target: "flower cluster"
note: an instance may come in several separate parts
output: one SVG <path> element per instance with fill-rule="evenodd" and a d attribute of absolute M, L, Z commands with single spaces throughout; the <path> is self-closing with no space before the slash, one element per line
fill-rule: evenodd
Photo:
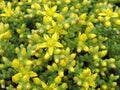
<path fill-rule="evenodd" d="M 120 55 L 119 57 L 120 50 L 119 43 L 120 37 L 120 9 L 117 0 L 103 0 L 99 1 L 91 0 L 9 0 L 11 1 L 4 0 L 0 0 L 0 62 L 0 89 L 11 90 L 119 90 L 120 88 L 120 77 Z"/>

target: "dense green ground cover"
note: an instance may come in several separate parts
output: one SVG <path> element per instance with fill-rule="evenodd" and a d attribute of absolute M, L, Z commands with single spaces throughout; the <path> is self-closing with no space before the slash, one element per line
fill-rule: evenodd
<path fill-rule="evenodd" d="M 120 0 L 0 0 L 0 90 L 120 90 L 120 54 Z"/>

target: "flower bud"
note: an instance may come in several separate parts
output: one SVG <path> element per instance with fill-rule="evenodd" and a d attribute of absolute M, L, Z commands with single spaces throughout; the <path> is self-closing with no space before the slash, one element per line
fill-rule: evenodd
<path fill-rule="evenodd" d="M 75 8 L 76 7 L 72 6 L 70 8 L 71 11 L 75 10 Z"/>
<path fill-rule="evenodd" d="M 90 33 L 91 32 L 91 28 L 90 27 L 86 27 L 85 32 L 86 33 Z"/>
<path fill-rule="evenodd" d="M 34 77 L 36 78 L 33 78 L 33 80 L 36 85 L 40 85 L 41 83 L 40 79 L 38 77 Z"/>
<path fill-rule="evenodd" d="M 97 43 L 98 40 L 95 38 L 93 40 L 92 38 L 92 43 Z"/>
<path fill-rule="evenodd" d="M 58 84 L 61 83 L 61 77 L 59 76 L 57 76 L 54 81 L 56 81 L 54 82 Z"/>
<path fill-rule="evenodd" d="M 22 90 L 22 86 L 20 84 L 17 86 L 17 90 Z"/>
<path fill-rule="evenodd" d="M 110 27 L 111 26 L 111 22 L 109 21 L 107 21 L 103 24 L 107 27 Z"/>
<path fill-rule="evenodd" d="M 88 38 L 90 38 L 91 39 L 96 37 L 96 34 L 88 34 Z"/>
<path fill-rule="evenodd" d="M 57 0 L 56 3 L 58 5 L 62 4 L 61 3 L 61 0 Z"/>
<path fill-rule="evenodd" d="M 30 90 L 31 88 L 31 87 L 30 83 L 27 83 L 26 86 L 27 90 Z"/>
<path fill-rule="evenodd" d="M 40 9 L 40 5 L 37 3 L 35 3 L 31 5 L 31 8 L 36 9 Z"/>
<path fill-rule="evenodd" d="M 4 38 L 11 38 L 12 36 L 10 30 L 8 30 L 8 31 L 4 33 Z"/>
<path fill-rule="evenodd" d="M 60 60 L 60 64 L 63 68 L 64 67 L 68 64 L 64 61 L 66 60 Z"/>
<path fill-rule="evenodd" d="M 99 59 L 98 55 L 93 55 L 93 60 L 98 61 Z"/>
<path fill-rule="evenodd" d="M 80 3 L 77 3 L 75 7 L 78 9 L 81 7 Z"/>
<path fill-rule="evenodd" d="M 8 62 L 8 58 L 4 56 L 2 58 L 3 62 L 6 62 L 4 63 Z"/>
<path fill-rule="evenodd" d="M 76 23 L 75 19 L 74 21 L 73 19 L 71 22 L 72 25 L 75 25 Z"/>
<path fill-rule="evenodd" d="M 115 23 L 116 25 L 120 25 L 120 20 L 116 20 Z"/>
<path fill-rule="evenodd" d="M 82 84 L 82 81 L 78 81 L 77 84 L 79 86 L 83 85 Z"/>
<path fill-rule="evenodd" d="M 64 75 L 64 73 L 61 69 L 59 72 L 58 70 L 58 75 L 61 77 L 65 76 Z"/>
<path fill-rule="evenodd" d="M 78 53 L 80 53 L 82 49 L 81 47 L 78 47 L 77 50 Z"/>
<path fill-rule="evenodd" d="M 115 88 L 110 88 L 110 90 L 115 90 Z"/>
<path fill-rule="evenodd" d="M 89 50 L 88 46 L 84 46 L 83 49 L 84 51 L 89 52 Z"/>
<path fill-rule="evenodd" d="M 87 35 L 83 33 L 84 34 L 79 35 L 79 39 L 82 41 L 86 41 L 87 39 Z"/>
<path fill-rule="evenodd" d="M 103 85 L 101 86 L 103 90 L 107 90 L 108 86 L 107 88 L 107 85 Z"/>
<path fill-rule="evenodd" d="M 58 22 L 62 22 L 65 18 L 62 14 L 58 14 L 57 20 Z"/>
<path fill-rule="evenodd" d="M 4 51 L 0 46 L 0 55 L 3 55 Z"/>
<path fill-rule="evenodd" d="M 101 22 L 105 21 L 104 20 L 104 18 L 100 16 L 98 16 L 98 20 Z"/>
<path fill-rule="evenodd" d="M 35 34 L 34 32 L 33 37 L 35 41 L 39 41 L 39 36 L 36 32 Z"/>
<path fill-rule="evenodd" d="M 41 15 L 41 11 L 39 10 L 37 10 L 36 13 L 36 15 Z"/>
<path fill-rule="evenodd" d="M 90 75 L 91 74 L 91 70 L 88 68 L 86 69 L 84 69 L 83 72 L 84 75 Z"/>
<path fill-rule="evenodd" d="M 5 65 L 4 64 L 0 64 L 0 70 L 4 69 L 5 67 Z"/>
<path fill-rule="evenodd" d="M 70 4 L 71 2 L 71 0 L 65 0 L 66 5 L 67 4 Z"/>
<path fill-rule="evenodd" d="M 75 72 L 75 69 L 73 67 L 69 67 L 69 71 L 71 72 Z"/>
<path fill-rule="evenodd" d="M 106 49 L 106 46 L 102 44 L 100 47 L 102 48 L 100 49 Z"/>
<path fill-rule="evenodd" d="M 43 63 L 42 62 L 41 60 L 37 60 L 36 65 L 39 66 Z"/>
<path fill-rule="evenodd" d="M 49 53 L 47 51 L 44 57 L 45 60 L 48 60 L 50 57 Z"/>
<path fill-rule="evenodd" d="M 109 62 L 114 63 L 115 63 L 115 59 L 113 58 L 111 58 L 110 57 Z"/>
<path fill-rule="evenodd" d="M 24 47 L 21 51 L 22 56 L 27 56 L 26 49 Z"/>
<path fill-rule="evenodd" d="M 50 71 L 54 71 L 52 67 L 49 65 L 47 65 L 47 69 Z"/>
<path fill-rule="evenodd" d="M 74 59 L 71 63 L 71 66 L 75 66 L 76 62 Z"/>
<path fill-rule="evenodd" d="M 95 71 L 97 73 L 101 72 L 100 71 L 100 70 L 96 68 Z"/>
<path fill-rule="evenodd" d="M 76 56 L 76 54 L 74 53 L 70 55 L 71 59 L 74 59 Z"/>
<path fill-rule="evenodd" d="M 12 76 L 12 80 L 14 83 L 18 83 L 20 79 L 21 75 L 21 73 L 18 73 Z"/>
<path fill-rule="evenodd" d="M 28 74 L 27 74 L 23 76 L 23 81 L 25 82 L 29 82 L 30 77 L 29 76 Z"/>
<path fill-rule="evenodd" d="M 102 61 L 101 64 L 104 68 L 105 67 L 107 66 L 107 62 L 106 61 Z"/>
<path fill-rule="evenodd" d="M 15 69 L 19 68 L 20 64 L 19 60 L 15 59 L 14 59 L 11 64 L 13 65 L 11 66 L 15 68 Z"/>
<path fill-rule="evenodd" d="M 62 12 L 67 13 L 68 11 L 68 7 L 67 6 L 63 8 L 62 11 Z"/>
<path fill-rule="evenodd" d="M 104 51 L 100 51 L 99 54 L 100 57 L 104 57 L 107 53 L 107 50 L 102 50 Z"/>
<path fill-rule="evenodd" d="M 112 86 L 114 87 L 118 85 L 117 84 L 116 82 L 112 82 Z"/>
<path fill-rule="evenodd" d="M 64 26 L 65 29 L 68 29 L 70 27 L 69 23 L 65 23 Z"/>
<path fill-rule="evenodd" d="M 116 66 L 113 62 L 111 65 L 110 63 L 110 67 L 115 68 L 116 68 Z"/>
<path fill-rule="evenodd" d="M 60 54 L 61 52 L 61 50 L 59 49 L 57 49 L 53 52 L 56 54 Z"/>
<path fill-rule="evenodd" d="M 50 22 L 48 18 L 49 17 L 44 16 L 43 18 L 43 22 L 46 24 L 48 24 Z"/>
<path fill-rule="evenodd" d="M 89 86 L 88 82 L 84 82 L 83 85 L 85 88 L 88 88 Z"/>
<path fill-rule="evenodd" d="M 67 90 L 67 86 L 68 87 L 66 83 L 62 83 L 61 87 L 65 90 L 66 88 Z"/>
<path fill-rule="evenodd" d="M 55 63 L 53 63 L 52 66 L 54 70 L 57 70 L 58 68 L 57 64 Z"/>
<path fill-rule="evenodd" d="M 84 13 L 80 15 L 79 19 L 81 20 L 85 20 L 86 18 L 86 13 Z"/>
<path fill-rule="evenodd" d="M 26 63 L 26 65 L 32 65 L 33 63 L 33 61 L 29 60 L 27 60 Z"/>

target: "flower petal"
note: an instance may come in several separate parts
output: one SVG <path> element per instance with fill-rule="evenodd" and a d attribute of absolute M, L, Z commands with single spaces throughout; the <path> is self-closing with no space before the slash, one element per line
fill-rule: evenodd
<path fill-rule="evenodd" d="M 47 43 L 41 43 L 41 45 L 40 43 L 38 47 L 40 48 L 44 48 L 47 47 Z"/>
<path fill-rule="evenodd" d="M 56 47 L 63 47 L 63 45 L 61 43 L 57 42 L 55 44 Z"/>
<path fill-rule="evenodd" d="M 36 72 L 30 71 L 29 70 L 29 75 L 30 77 L 34 77 L 38 76 Z"/>
<path fill-rule="evenodd" d="M 49 39 L 49 36 L 45 34 L 43 36 L 46 41 Z"/>
<path fill-rule="evenodd" d="M 44 5 L 45 12 L 46 11 L 50 10 L 49 9 L 48 5 Z"/>
<path fill-rule="evenodd" d="M 56 31 L 54 29 L 50 29 L 49 31 L 48 29 L 48 33 L 54 33 Z"/>
<path fill-rule="evenodd" d="M 60 34 L 67 34 L 68 32 L 62 29 L 61 31 L 60 29 Z"/>
<path fill-rule="evenodd" d="M 52 35 L 52 40 L 53 38 L 56 42 L 57 41 L 59 37 L 57 33 L 55 33 Z"/>
<path fill-rule="evenodd" d="M 53 53 L 53 47 L 49 47 L 48 50 L 49 54 L 52 55 Z"/>
<path fill-rule="evenodd" d="M 54 6 L 50 9 L 54 12 L 55 12 L 57 8 L 57 6 Z"/>
<path fill-rule="evenodd" d="M 52 22 L 52 26 L 56 26 L 56 23 L 53 19 Z"/>

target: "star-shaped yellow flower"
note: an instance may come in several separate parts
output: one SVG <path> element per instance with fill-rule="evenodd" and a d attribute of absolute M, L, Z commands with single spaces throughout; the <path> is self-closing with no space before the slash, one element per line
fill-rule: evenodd
<path fill-rule="evenodd" d="M 37 46 L 40 48 L 48 48 L 48 52 L 50 56 L 51 55 L 53 54 L 54 47 L 63 47 L 63 45 L 62 44 L 58 42 L 59 37 L 58 37 L 57 33 L 54 33 L 51 38 L 49 36 L 45 34 L 44 34 L 43 38 L 44 37 L 45 42 L 42 43 Z"/>
<path fill-rule="evenodd" d="M 97 15 L 104 16 L 105 16 L 107 20 L 111 18 L 115 18 L 118 17 L 118 13 L 114 12 L 113 13 L 113 9 L 107 8 L 108 9 L 103 9 L 102 13 L 100 13 Z"/>
<path fill-rule="evenodd" d="M 0 14 L 0 16 L 4 16 L 9 17 L 13 14 L 13 9 L 11 8 L 11 4 L 12 3 L 8 2 L 7 5 L 8 6 L 3 8 L 4 12 L 5 13 Z"/>
<path fill-rule="evenodd" d="M 42 13 L 43 15 L 51 17 L 55 17 L 59 14 L 57 13 L 56 12 L 57 6 L 53 6 L 52 8 L 49 8 L 48 5 L 44 5 L 45 12 L 44 10 Z"/>
<path fill-rule="evenodd" d="M 40 12 L 44 15 L 44 18 L 45 16 L 48 20 L 49 21 L 51 22 L 53 19 L 53 17 L 56 17 L 60 14 L 56 13 L 57 7 L 56 5 L 50 8 L 49 9 L 48 5 L 45 4 L 44 7 L 44 11 Z"/>
<path fill-rule="evenodd" d="M 57 33 L 59 35 L 64 34 L 62 35 L 67 34 L 67 30 L 66 32 L 63 28 L 63 25 L 61 24 L 56 24 L 56 22 L 54 21 L 52 21 L 52 27 L 49 31 L 48 29 L 48 33 Z"/>
<path fill-rule="evenodd" d="M 22 65 L 19 67 L 20 69 L 19 73 L 16 74 L 12 76 L 12 81 L 16 83 L 19 83 L 20 80 L 23 80 L 25 82 L 29 82 L 30 78 L 35 77 L 37 77 L 38 76 L 36 72 L 30 70 L 29 68 L 25 67 L 23 67 Z"/>

